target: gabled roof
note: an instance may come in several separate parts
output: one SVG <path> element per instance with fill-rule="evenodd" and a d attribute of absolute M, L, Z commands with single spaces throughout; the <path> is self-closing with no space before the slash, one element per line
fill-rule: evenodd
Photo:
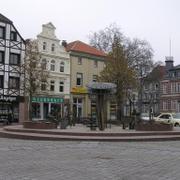
<path fill-rule="evenodd" d="M 68 44 L 67 45 L 66 49 L 68 50 L 66 51 L 72 51 L 86 53 L 92 55 L 98 56 L 102 56 L 105 57 L 106 55 L 104 52 L 97 49 L 83 42 L 79 41 L 76 41 L 72 42 Z"/>
<path fill-rule="evenodd" d="M 42 25 L 50 28 L 55 29 L 56 29 L 54 25 L 53 26 L 52 22 L 50 22 L 46 24 L 44 24 Z"/>
<path fill-rule="evenodd" d="M 0 13 L 0 21 L 3 22 L 11 24 L 14 23 L 6 17 Z"/>

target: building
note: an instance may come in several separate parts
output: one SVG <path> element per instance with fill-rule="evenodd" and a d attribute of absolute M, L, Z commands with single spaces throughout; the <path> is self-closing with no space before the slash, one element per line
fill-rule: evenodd
<path fill-rule="evenodd" d="M 166 62 L 165 60 L 166 65 L 165 66 L 166 70 L 166 74 L 164 78 L 161 82 L 161 91 L 160 106 L 161 112 L 180 112 L 180 65 L 174 66 L 174 64 L 173 57 L 169 56 L 171 57 L 166 57 Z"/>
<path fill-rule="evenodd" d="M 15 27 L 12 21 L 5 17 L 4 15 L 0 14 L 0 119 L 6 119 L 10 118 L 13 121 L 18 122 L 22 122 L 24 118 L 24 87 L 22 82 L 24 75 L 22 71 L 21 70 L 21 66 L 24 62 L 25 46 L 25 42 L 24 40 L 18 31 Z"/>
<path fill-rule="evenodd" d="M 75 41 L 68 44 L 67 45 L 67 50 L 70 54 L 71 68 L 71 110 L 73 114 L 73 116 L 77 118 L 86 117 L 92 113 L 95 112 L 96 108 L 96 103 L 88 97 L 88 94 L 86 86 L 88 83 L 93 81 L 95 82 L 100 74 L 100 72 L 104 69 L 105 63 L 106 54 L 103 52 L 83 42 L 79 41 Z"/>
<path fill-rule="evenodd" d="M 149 113 L 150 111 L 155 115 L 160 113 L 160 83 L 163 78 L 164 78 L 165 74 L 165 67 L 160 65 L 159 65 L 153 69 L 144 79 L 143 77 L 143 82 L 142 99 L 142 112 L 145 113 Z"/>
<path fill-rule="evenodd" d="M 56 37 L 55 32 L 55 27 L 52 23 L 49 23 L 42 25 L 42 31 L 37 37 L 38 44 L 40 55 L 41 53 L 41 62 L 43 65 L 44 70 L 49 72 L 48 81 L 48 86 L 44 85 L 42 81 L 41 88 L 38 93 L 34 96 L 32 102 L 33 112 L 32 117 L 33 115 L 33 119 L 47 119 L 49 114 L 50 113 L 54 112 L 58 113 L 63 117 L 67 111 L 68 105 L 69 105 L 70 95 L 70 58 L 69 54 L 66 50 L 65 47 L 60 44 L 60 40 Z"/>

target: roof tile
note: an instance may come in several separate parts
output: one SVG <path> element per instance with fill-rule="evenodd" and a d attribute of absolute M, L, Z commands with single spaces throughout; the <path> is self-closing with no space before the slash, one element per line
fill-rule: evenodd
<path fill-rule="evenodd" d="M 69 51 L 72 51 L 81 52 L 89 54 L 98 56 L 102 56 L 105 57 L 106 55 L 104 52 L 97 49 L 96 48 L 89 45 L 83 42 L 79 41 L 76 41 L 69 43 L 66 48 L 68 52 Z"/>

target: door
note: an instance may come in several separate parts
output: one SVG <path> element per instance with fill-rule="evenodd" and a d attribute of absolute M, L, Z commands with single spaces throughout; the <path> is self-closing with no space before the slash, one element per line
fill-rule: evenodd
<path fill-rule="evenodd" d="M 82 98 L 73 98 L 73 117 L 78 118 L 82 117 L 83 108 L 82 103 Z"/>

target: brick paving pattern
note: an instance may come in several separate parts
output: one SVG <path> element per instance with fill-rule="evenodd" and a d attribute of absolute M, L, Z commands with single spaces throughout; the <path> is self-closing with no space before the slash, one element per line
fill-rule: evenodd
<path fill-rule="evenodd" d="M 30 141 L 11 139 L 6 139 L 0 138 L 0 180 L 180 180 L 180 141 L 164 142 L 85 142 L 81 141 L 73 142 L 69 141 L 65 142 L 35 141 Z"/>

